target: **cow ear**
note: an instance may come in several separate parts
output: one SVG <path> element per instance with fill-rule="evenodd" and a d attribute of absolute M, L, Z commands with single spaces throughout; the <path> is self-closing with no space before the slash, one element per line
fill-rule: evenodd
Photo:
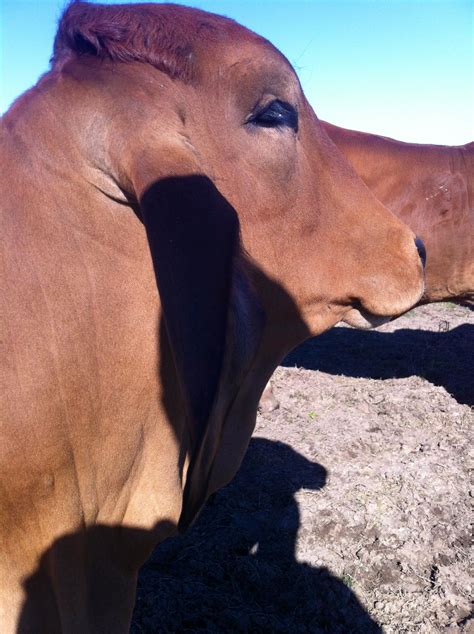
<path fill-rule="evenodd" d="M 238 385 L 254 358 L 263 328 L 263 314 L 247 274 L 240 244 L 239 220 L 234 209 L 205 175 L 163 177 L 145 189 L 139 200 L 141 215 L 145 225 L 162 306 L 162 312 L 189 424 L 189 434 L 192 446 L 186 480 L 180 529 L 189 525 L 207 497 L 208 483 L 228 409 L 238 390 Z"/>

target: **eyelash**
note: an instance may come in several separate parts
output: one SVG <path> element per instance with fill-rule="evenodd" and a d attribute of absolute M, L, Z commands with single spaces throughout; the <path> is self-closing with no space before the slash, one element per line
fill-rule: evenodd
<path fill-rule="evenodd" d="M 279 100 L 274 100 L 251 117 L 248 122 L 261 127 L 277 128 L 280 127 L 289 127 L 296 132 L 298 131 L 298 114 L 294 107 L 287 103 Z"/>

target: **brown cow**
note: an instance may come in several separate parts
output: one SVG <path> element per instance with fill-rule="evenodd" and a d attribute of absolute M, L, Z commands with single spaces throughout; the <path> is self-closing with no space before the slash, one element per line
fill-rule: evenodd
<path fill-rule="evenodd" d="M 474 300 L 474 143 L 454 147 L 405 143 L 377 135 L 345 129 L 322 121 L 323 127 L 377 198 L 410 227 L 423 241 L 427 250 L 426 286 L 423 303 L 438 301 L 465 300 Z"/>
<path fill-rule="evenodd" d="M 342 152 L 377 198 L 409 226 L 423 239 L 427 253 L 426 276 L 426 287 L 421 303 L 444 301 L 474 300 L 474 143 L 455 147 L 406 143 L 377 135 L 345 129 L 323 121 L 322 125 L 338 148 Z M 269 412 L 277 408 L 279 403 L 269 382 L 263 393 L 260 405 L 262 411 Z"/>
<path fill-rule="evenodd" d="M 134 601 L 137 570 L 160 539 L 190 524 L 210 493 L 231 479 L 239 465 L 253 429 L 259 397 L 275 366 L 293 346 L 343 320 L 356 324 L 378 323 L 409 309 L 423 294 L 423 274 L 412 232 L 375 200 L 328 138 L 303 95 L 290 64 L 271 44 L 228 19 L 175 5 L 95 5 L 75 1 L 65 12 L 56 35 L 52 68 L 0 121 L 0 185 L 3 280 L 2 331 L 3 394 L 0 452 L 0 619 L 2 632 L 127 632 Z"/>

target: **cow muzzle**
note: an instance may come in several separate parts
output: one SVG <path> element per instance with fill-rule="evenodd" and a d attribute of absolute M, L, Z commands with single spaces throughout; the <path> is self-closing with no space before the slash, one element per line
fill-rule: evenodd
<path fill-rule="evenodd" d="M 390 316 L 380 316 L 374 315 L 363 309 L 360 305 L 356 308 L 352 308 L 347 312 L 342 321 L 347 324 L 355 328 L 367 330 L 375 328 L 391 321 L 394 318 Z"/>
<path fill-rule="evenodd" d="M 383 316 L 375 315 L 366 310 L 359 302 L 358 305 L 354 306 L 344 317 L 343 322 L 353 327 L 360 329 L 370 329 L 375 328 L 391 321 L 400 315 L 390 316 Z M 426 249 L 422 240 L 419 236 L 415 236 L 414 242 L 424 271 L 426 266 Z"/>

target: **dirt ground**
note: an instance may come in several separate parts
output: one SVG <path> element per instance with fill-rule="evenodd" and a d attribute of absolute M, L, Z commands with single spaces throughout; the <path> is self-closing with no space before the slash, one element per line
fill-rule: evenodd
<path fill-rule="evenodd" d="M 213 496 L 192 531 L 159 546 L 141 573 L 132 634 L 169 632 L 330 633 L 474 632 L 474 623 L 470 602 L 473 587 L 470 527 L 474 488 L 468 477 L 474 414 L 474 313 L 469 307 L 441 304 L 422 307 L 375 331 L 357 331 L 343 326 L 334 329 L 296 349 L 274 374 L 274 389 L 281 406 L 272 413 L 259 415 L 257 427 L 241 470 L 230 485 Z"/>

